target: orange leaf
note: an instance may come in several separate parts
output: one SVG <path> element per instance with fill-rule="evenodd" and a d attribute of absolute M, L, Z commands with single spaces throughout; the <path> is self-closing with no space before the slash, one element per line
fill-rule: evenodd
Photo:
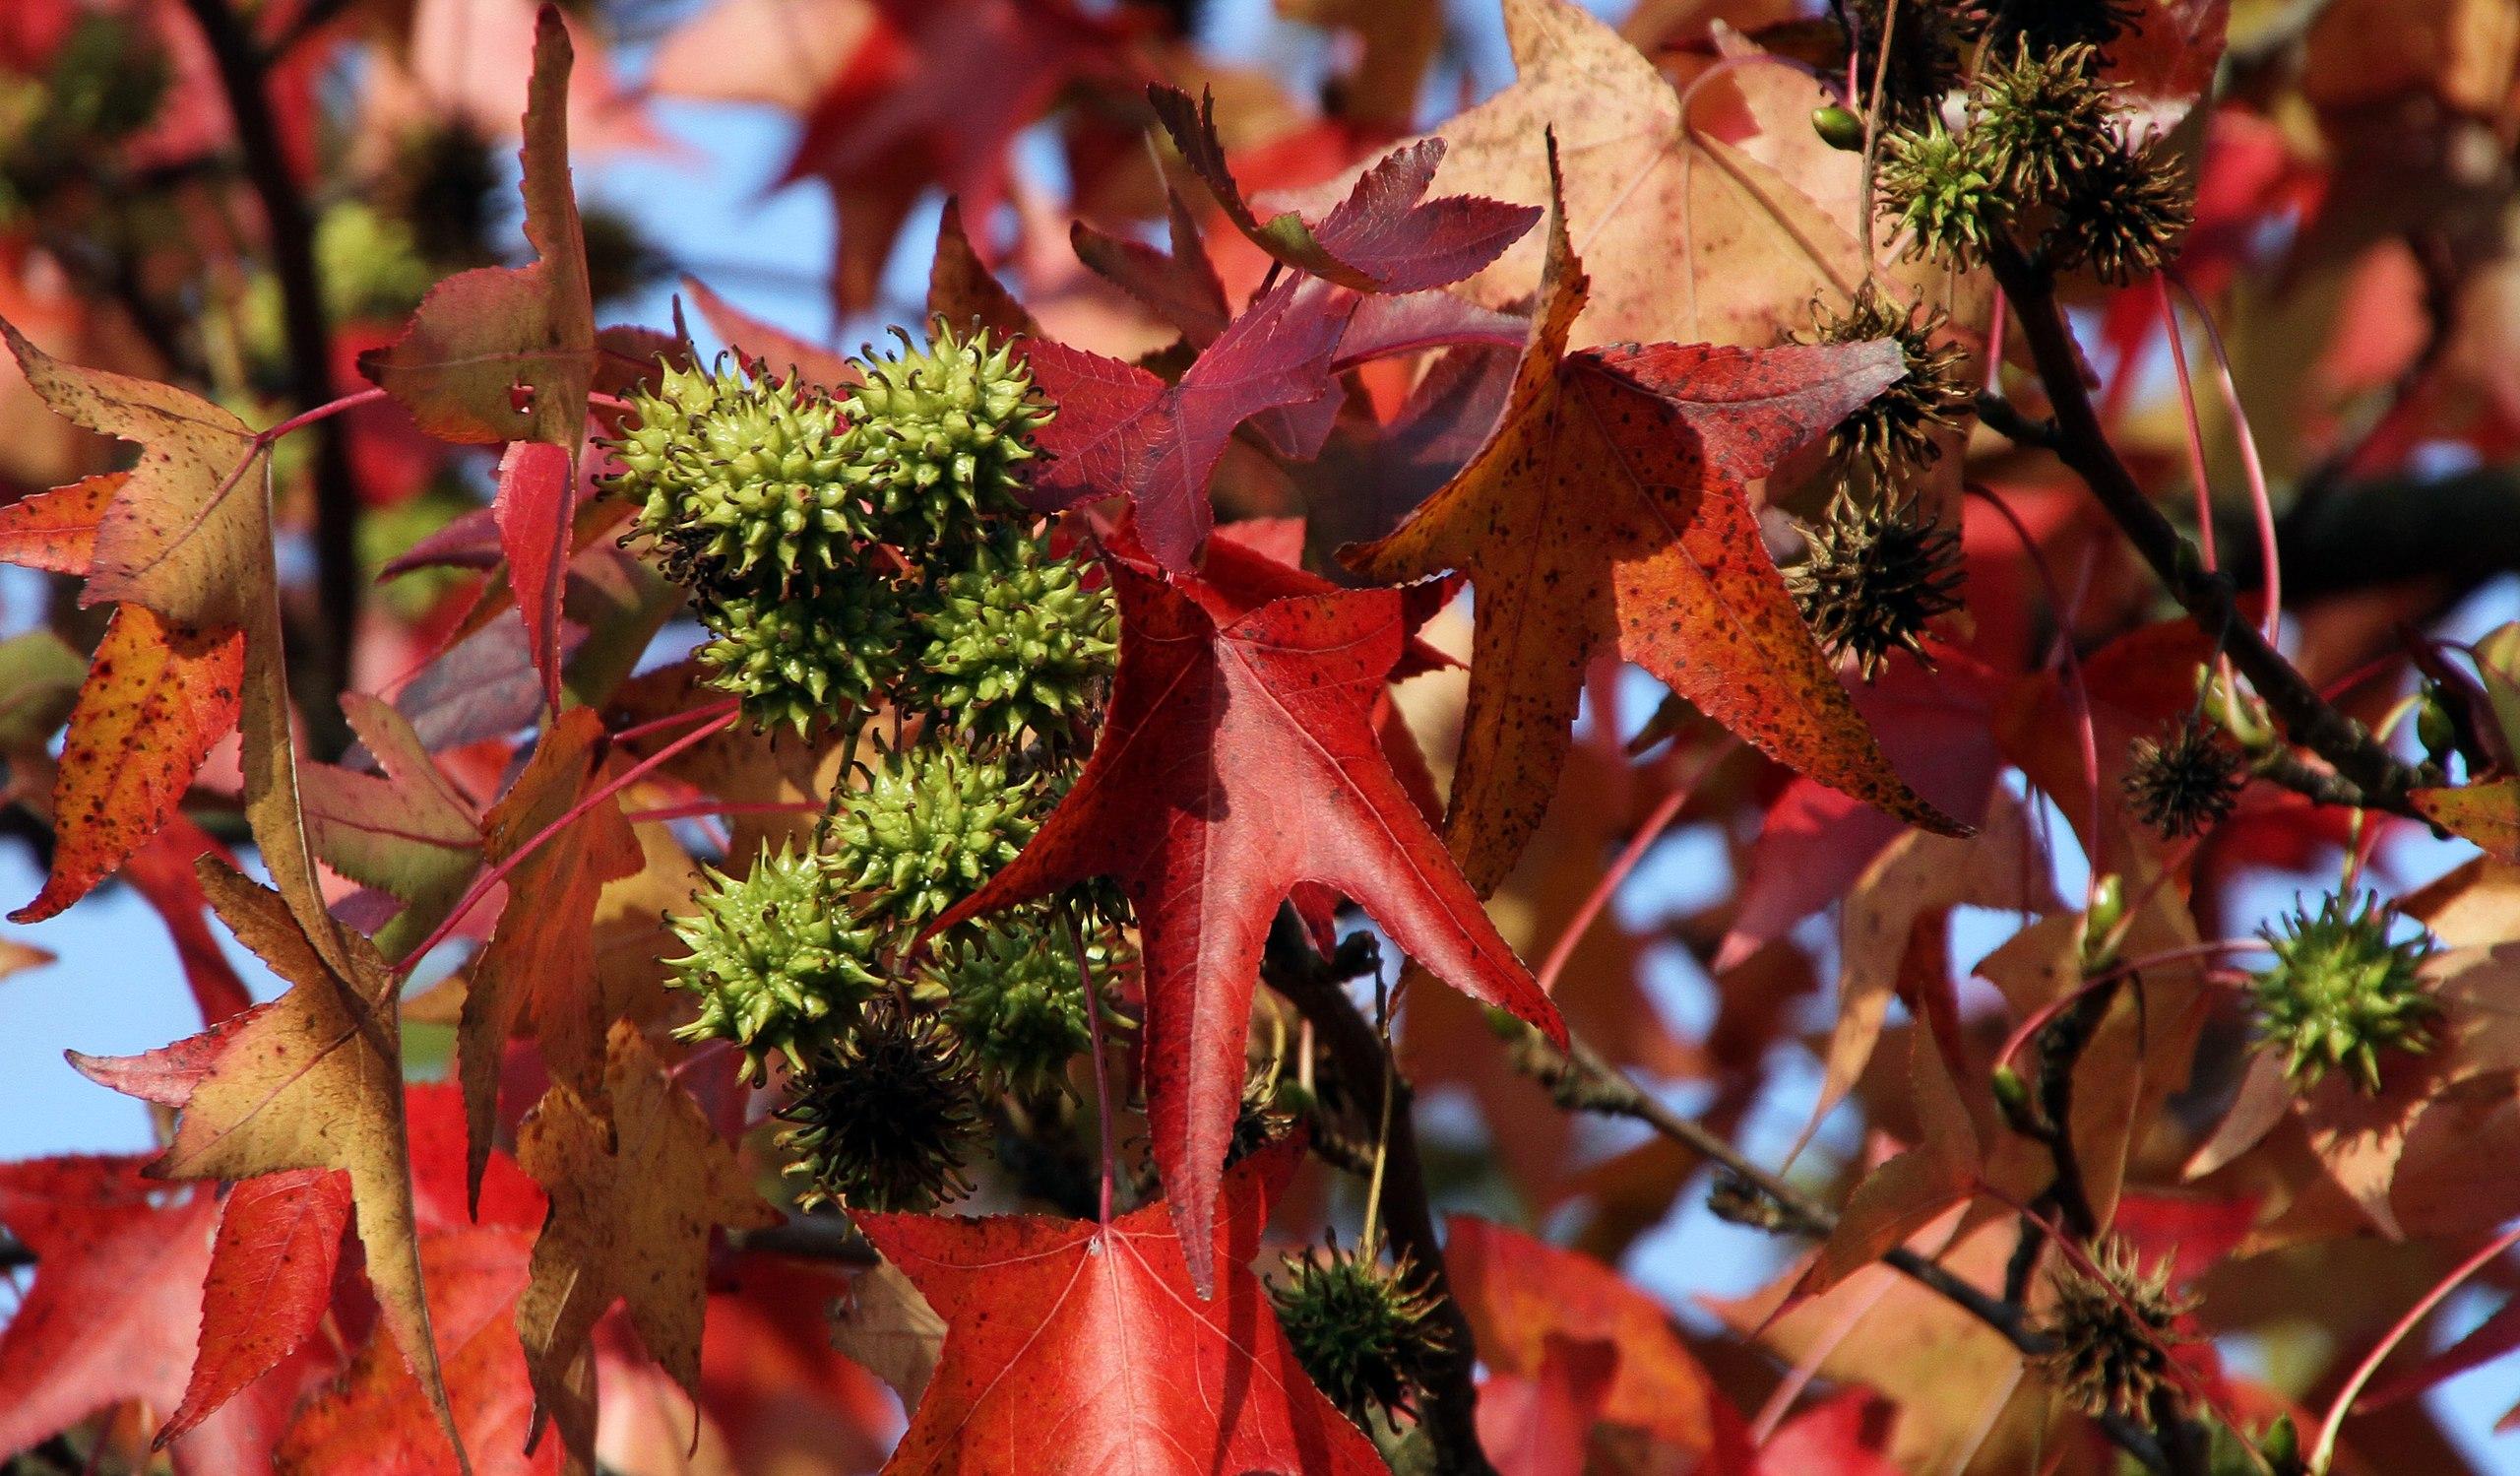
<path fill-rule="evenodd" d="M 0 509 L 0 561 L 56 573 L 84 576 L 90 574 L 98 525 L 105 510 L 128 478 L 127 472 L 91 476 L 69 485 L 38 492 Z"/>
<path fill-rule="evenodd" d="M 49 877 L 35 899 L 9 916 L 25 924 L 54 916 L 88 893 L 170 820 L 210 749 L 237 724 L 245 643 L 241 631 L 207 632 L 167 620 L 144 605 L 126 604 L 116 608 L 74 704 L 53 788 L 54 822 L 60 843 Z"/>
<path fill-rule="evenodd" d="M 1763 544 L 1741 489 L 1899 377 L 1902 359 L 1891 343 L 1752 351 L 1660 345 L 1567 354 L 1568 336 L 1588 294 L 1560 209 L 1551 213 L 1542 303 L 1504 418 L 1479 455 L 1389 537 L 1347 552 L 1354 566 L 1380 580 L 1418 580 L 1448 569 L 1466 570 L 1477 588 L 1473 680 L 1446 831 L 1467 875 L 1483 893 L 1498 885 L 1544 814 L 1567 752 L 1587 662 L 1606 642 L 1771 756 L 1914 823 L 1952 835 L 1966 831 L 1914 794 L 1894 772 L 1807 630 Z"/>
<path fill-rule="evenodd" d="M 642 1345 L 685 1390 L 697 1396 L 709 1239 L 713 1227 L 749 1228 L 776 1224 L 781 1215 L 752 1189 L 742 1167 L 688 1094 L 667 1077 L 638 1028 L 624 1021 L 610 1035 L 602 1087 L 609 1113 L 599 1112 L 564 1080 L 556 1083 L 517 1130 L 517 1160 L 550 1194 L 549 1214 L 534 1251 L 531 1283 L 517 1305 L 517 1325 L 541 1412 L 555 1419 L 569 1451 L 591 1462 L 596 1430 L 589 1335 L 615 1299 L 624 1300 Z"/>
<path fill-rule="evenodd" d="M 2507 863 L 2520 862 L 2520 778 L 2506 778 L 2487 784 L 2418 790 L 2409 797 L 2414 806 L 2428 819 L 2476 845 L 2496 861 Z"/>

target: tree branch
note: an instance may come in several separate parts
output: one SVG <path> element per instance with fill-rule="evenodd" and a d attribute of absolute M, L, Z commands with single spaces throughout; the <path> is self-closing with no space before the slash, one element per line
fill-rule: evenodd
<path fill-rule="evenodd" d="M 1997 242 L 1989 250 L 1990 266 L 2009 301 L 2054 411 L 2052 437 L 2030 441 L 2051 450 L 2084 481 L 2164 585 L 2200 628 L 2217 639 L 2294 742 L 2313 750 L 2357 790 L 2365 805 L 2412 815 L 2407 794 L 2423 782 L 2416 769 L 2396 759 L 2362 724 L 2337 711 L 2237 610 L 2235 583 L 2226 575 L 2205 572 L 2197 553 L 2142 489 L 2110 444 L 2083 380 L 2081 355 L 2053 292 L 2051 274 L 2007 243 Z"/>
<path fill-rule="evenodd" d="M 1360 1087 L 1381 1082 L 1388 1070 L 1394 1087 L 1380 1210 L 1395 1250 L 1406 1253 L 1423 1275 L 1447 1333 L 1443 1357 L 1429 1373 L 1418 1420 L 1434 1448 L 1437 1471 L 1496 1476 L 1479 1442 L 1476 1425 L 1475 1342 L 1468 1316 L 1452 1294 L 1417 1144 L 1410 1088 L 1387 1054 L 1379 1034 L 1344 992 L 1338 973 L 1315 951 L 1290 907 L 1282 907 L 1272 927 L 1262 968 L 1264 980 L 1311 1021 L 1343 1081 Z"/>
<path fill-rule="evenodd" d="M 186 0 L 215 60 L 249 178 L 266 215 L 272 271 L 281 294 L 290 401 L 298 412 L 315 410 L 333 399 L 332 347 L 314 243 L 315 224 L 290 165 L 266 90 L 263 60 L 250 29 L 225 0 Z M 359 510 L 344 423 L 336 417 L 312 426 L 317 617 L 294 631 L 306 687 L 298 704 L 315 757 L 336 758 L 351 739 L 339 700 L 347 689 L 361 593 L 356 545 Z"/>
<path fill-rule="evenodd" d="M 1776 1229 L 1819 1239 L 1835 1233 L 1839 1214 L 1758 1165 L 1701 1123 L 1668 1107 L 1578 1038 L 1564 1054 L 1533 1031 L 1521 1048 L 1518 1062 L 1572 1109 L 1635 1120 L 1721 1165 L 1776 1206 Z M 1881 1261 L 1978 1318 L 2027 1358 L 2051 1352 L 2050 1340 L 2031 1327 L 2021 1308 L 1994 1296 L 1903 1245 L 1883 1253 Z M 2095 1421 L 2113 1444 L 2152 1471 L 2172 1470 L 2160 1441 L 2140 1423 L 2112 1415 Z"/>

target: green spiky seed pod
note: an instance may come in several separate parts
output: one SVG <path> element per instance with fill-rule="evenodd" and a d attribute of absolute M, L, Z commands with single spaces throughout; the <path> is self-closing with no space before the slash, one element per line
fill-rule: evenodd
<path fill-rule="evenodd" d="M 696 896 L 697 910 L 671 920 L 670 927 L 689 954 L 668 961 L 679 987 L 701 995 L 699 1017 L 675 1033 L 683 1040 L 724 1039 L 743 1049 L 742 1078 L 760 1080 L 765 1058 L 776 1051 L 796 1065 L 817 1043 L 848 1026 L 879 982 L 871 971 L 876 941 L 871 930 L 853 926 L 832 895 L 819 859 L 786 849 L 774 854 L 765 849 L 741 881 L 709 868 L 710 890 Z"/>
<path fill-rule="evenodd" d="M 863 381 L 851 389 L 842 408 L 849 419 L 849 479 L 871 502 L 891 541 L 908 549 L 969 537 L 983 519 L 1019 510 L 1013 494 L 1024 463 L 1037 456 L 1032 434 L 1051 417 L 1051 408 L 1034 392 L 1030 371 L 1007 344 L 992 345 L 985 330 L 963 339 L 939 318 L 929 344 L 921 347 L 897 328 L 903 352 L 895 358 L 866 353 Z"/>
<path fill-rule="evenodd" d="M 868 1002 L 851 1032 L 818 1049 L 787 1083 L 787 1098 L 777 1115 L 788 1124 L 777 1141 L 792 1157 L 785 1172 L 803 1182 L 797 1202 L 808 1209 L 827 1202 L 873 1212 L 923 1211 L 967 1193 L 972 1187 L 961 1167 L 983 1131 L 975 1070 L 957 1038 L 931 1013 L 908 1011 L 888 994 Z"/>
<path fill-rule="evenodd" d="M 1089 1050 L 1092 1034 L 1074 947 L 1063 923 L 1018 916 L 977 931 L 977 936 L 950 939 L 938 945 L 932 976 L 945 992 L 944 1016 L 966 1043 L 988 1081 L 1018 1097 L 1038 1098 L 1062 1083 L 1069 1060 Z M 1108 962 L 1098 946 L 1088 945 L 1089 967 Z"/>
<path fill-rule="evenodd" d="M 1886 483 L 1899 468 L 1930 465 L 1942 452 L 1935 433 L 1958 430 L 1961 411 L 1974 403 L 1975 389 L 1964 379 L 1965 352 L 1955 345 L 1932 342 L 1947 315 L 1898 306 L 1867 281 L 1840 312 L 1815 303 L 1812 334 L 1792 336 L 1796 343 L 1848 344 L 1888 339 L 1897 342 L 1905 361 L 1903 376 L 1833 428 L 1827 449 L 1840 466 L 1859 460 L 1870 466 L 1876 481 Z"/>
<path fill-rule="evenodd" d="M 694 652 L 711 685 L 741 698 L 743 713 L 757 730 L 788 726 L 802 736 L 814 721 L 846 705 L 863 707 L 900 678 L 907 623 L 889 587 L 878 580 L 832 580 L 814 593 L 788 599 L 740 596 L 702 609 L 702 619 L 713 635 Z"/>
<path fill-rule="evenodd" d="M 2159 270 L 2173 257 L 2192 219 L 2192 198 L 2160 143 L 2137 150 L 2118 147 L 2086 171 L 2057 205 L 2057 217 L 2045 241 L 2051 259 L 2061 268 L 2086 267 L 2104 282 L 2118 286 Z"/>
<path fill-rule="evenodd" d="M 1085 568 L 1077 559 L 1052 557 L 1046 537 L 1005 529 L 975 546 L 968 561 L 939 580 L 915 619 L 925 632 L 911 677 L 913 699 L 946 716 L 955 728 L 979 738 L 1012 741 L 1028 731 L 1046 738 L 1065 738 L 1076 717 L 1089 708 L 1117 661 L 1117 611 L 1105 587 L 1085 583 Z"/>
<path fill-rule="evenodd" d="M 1876 209 L 1897 219 L 1902 227 L 1913 233 L 1906 256 L 1928 256 L 1954 268 L 1968 269 L 1983 264 L 1988 243 L 1999 236 L 2010 217 L 2011 203 L 1991 184 L 1973 135 L 1952 135 L 1937 115 L 1923 129 L 1900 128 L 1883 135 L 1875 173 Z"/>
<path fill-rule="evenodd" d="M 636 531 L 654 540 L 664 567 L 677 581 L 721 590 L 783 593 L 825 572 L 855 563 L 863 520 L 862 504 L 844 478 L 847 451 L 838 409 L 830 399 L 790 381 L 754 376 L 722 363 L 714 370 L 666 368 L 659 393 L 636 392 L 631 401 L 636 419 L 611 449 L 622 470 L 612 486 L 640 502 Z"/>
<path fill-rule="evenodd" d="M 2095 1418 L 2113 1415 L 2143 1418 L 2154 1390 L 2171 1387 L 2171 1346 L 2191 1340 L 2177 1332 L 2177 1320 L 2193 1306 L 2192 1299 L 2170 1292 L 2171 1263 L 2168 1257 L 2148 1273 L 2129 1244 L 2113 1237 L 2097 1248 L 2093 1258 L 2099 1277 L 2063 1264 L 2048 1276 L 2056 1298 L 2041 1325 L 2053 1346 L 2038 1358 L 2044 1373 L 2070 1401 Z"/>
<path fill-rule="evenodd" d="M 1012 860 L 1040 826 L 1041 790 L 1036 782 L 1011 780 L 1004 764 L 977 759 L 953 746 L 921 746 L 884 755 L 865 787 L 846 792 L 834 819 L 833 876 L 841 892 L 866 894 L 865 915 L 914 928 L 940 915 Z"/>
<path fill-rule="evenodd" d="M 2038 54 L 2023 40 L 2008 63 L 1986 67 L 1973 86 L 1971 136 L 1989 180 L 2018 210 L 2070 195 L 2079 180 L 2119 150 L 2116 90 L 2099 79 L 2100 57 L 2088 42 Z"/>
<path fill-rule="evenodd" d="M 1959 608 L 1958 587 L 1963 577 L 1958 533 L 1925 517 L 1914 497 L 1864 507 L 1841 493 L 1822 525 L 1802 528 L 1810 556 L 1785 572 L 1788 588 L 1821 647 L 1833 660 L 1852 653 L 1865 681 L 1873 680 L 1894 651 L 1905 649 L 1930 665 L 1922 646 L 1928 620 Z"/>
<path fill-rule="evenodd" d="M 1334 1245 L 1325 1251 L 1316 1247 L 1282 1258 L 1285 1279 L 1270 1289 L 1280 1322 L 1303 1369 L 1326 1397 L 1361 1426 L 1376 1410 L 1386 1419 L 1413 1411 L 1413 1396 L 1450 1347 L 1438 1314 L 1441 1304 L 1404 1251 L 1387 1267 L 1368 1250 L 1343 1251 Z"/>
<path fill-rule="evenodd" d="M 2196 721 L 2176 721 L 2159 737 L 2134 739 L 2130 753 L 2131 763 L 2121 785 L 2130 806 L 2141 821 L 2168 839 L 2184 839 L 2208 831 L 2230 813 L 2244 787 L 2243 758 L 2236 746 Z"/>
<path fill-rule="evenodd" d="M 2367 893 L 2358 902 L 2342 894 L 2328 894 L 2315 915 L 2301 909 L 2262 934 L 2277 958 L 2274 967 L 2251 976 L 2260 1049 L 2284 1052 L 2287 1074 L 2301 1088 L 2316 1084 L 2330 1068 L 2348 1068 L 2360 1089 L 2376 1094 L 2381 1088 L 2379 1055 L 2387 1049 L 2419 1055 L 2430 1045 L 2429 1028 L 2441 1011 L 2420 973 L 2432 944 L 2428 933 L 2393 940 L 2389 931 L 2395 915 Z"/>

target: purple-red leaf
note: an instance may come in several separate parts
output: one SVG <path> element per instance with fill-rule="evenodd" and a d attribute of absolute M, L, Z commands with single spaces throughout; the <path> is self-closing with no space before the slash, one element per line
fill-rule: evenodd
<path fill-rule="evenodd" d="M 510 443 L 499 468 L 493 509 L 526 630 L 529 651 L 541 677 L 546 704 L 556 713 L 561 703 L 560 612 L 569 553 L 575 477 L 572 450 L 549 442 L 520 440 Z"/>
<path fill-rule="evenodd" d="M 1196 104 L 1179 89 L 1159 84 L 1149 88 L 1149 100 L 1184 158 L 1242 234 L 1280 262 L 1360 291 L 1399 293 L 1434 289 L 1470 277 L 1493 262 L 1541 219 L 1541 210 L 1470 195 L 1424 199 L 1446 149 L 1440 139 L 1429 138 L 1388 155 L 1365 170 L 1349 195 L 1314 225 L 1291 210 L 1261 223 L 1232 178 L 1215 123 L 1212 95 Z"/>
<path fill-rule="evenodd" d="M 1032 343 L 1027 352 L 1037 382 L 1060 412 L 1040 433 L 1040 444 L 1055 457 L 1034 482 L 1030 499 L 1038 510 L 1052 511 L 1100 496 L 1123 494 L 1133 499 L 1148 551 L 1168 569 L 1187 569 L 1214 523 L 1207 482 L 1231 434 L 1242 422 L 1268 411 L 1310 405 L 1331 393 L 1331 365 L 1355 298 L 1290 277 L 1239 315 L 1172 386 L 1129 363 L 1049 342 Z"/>
<path fill-rule="evenodd" d="M 318 1326 L 330 1305 L 334 1274 L 352 1206 L 348 1177 L 338 1170 L 295 1170 L 238 1183 L 224 1201 L 205 1282 L 199 1349 L 182 1402 L 154 1441 L 159 1449 L 191 1430 L 247 1385 L 275 1368 Z"/>

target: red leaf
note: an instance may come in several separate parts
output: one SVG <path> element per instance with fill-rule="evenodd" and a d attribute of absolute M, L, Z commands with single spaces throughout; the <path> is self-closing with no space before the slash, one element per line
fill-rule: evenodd
<path fill-rule="evenodd" d="M 212 1023 L 205 1031 L 130 1057 L 94 1057 L 75 1051 L 65 1053 L 71 1065 L 89 1079 L 109 1089 L 158 1105 L 180 1109 L 188 1103 L 196 1085 L 224 1053 L 229 1039 L 272 1011 L 274 1005 L 269 1003 L 248 1007 Z"/>
<path fill-rule="evenodd" d="M 1582 1476 L 1587 1468 L 1585 1442 L 1599 1419 L 1619 1364 L 1619 1349 L 1609 1342 L 1551 1333 L 1544 1341 L 1544 1354 L 1538 1374 L 1529 1379 L 1493 1374 L 1481 1387 L 1477 1413 L 1480 1444 L 1502 1476 Z"/>
<path fill-rule="evenodd" d="M 1343 593 L 1276 600 L 1224 626 L 1169 580 L 1107 562 L 1122 616 L 1122 654 L 1103 735 L 1076 785 L 1022 855 L 978 892 L 932 924 L 929 932 L 1094 875 L 1115 876 L 1136 905 L 1143 935 L 1148 1018 L 1145 1053 L 1154 1148 L 1201 1286 L 1214 1276 L 1205 1242 L 1243 1074 L 1244 1039 L 1263 943 L 1277 906 L 1297 882 L 1323 883 L 1354 899 L 1416 960 L 1463 992 L 1562 1035 L 1555 1012 L 1503 940 L 1390 769 L 1371 725 L 1372 704 L 1402 653 L 1405 606 L 1397 592 Z"/>
<path fill-rule="evenodd" d="M 1894 1405 L 1863 1389 L 1849 1389 L 1812 1406 L 1783 1426 L 1761 1448 L 1758 1470 L 1765 1476 L 1903 1476 L 1903 1468 L 1889 1456 L 1890 1440 L 1897 1410 Z"/>
<path fill-rule="evenodd" d="M 298 1170 L 250 1179 L 231 1188 L 221 1212 L 204 1289 L 198 1353 L 181 1405 L 155 1439 L 160 1448 L 192 1429 L 248 1384 L 276 1367 L 319 1325 L 331 1302 L 333 1280 L 352 1204 L 348 1177 L 340 1171 Z"/>
<path fill-rule="evenodd" d="M 1040 445 L 1056 457 L 1034 481 L 1031 499 L 1037 510 L 1052 511 L 1092 498 L 1124 493 L 1133 500 L 1147 548 L 1167 568 L 1187 569 L 1214 522 L 1207 492 L 1209 477 L 1236 426 L 1265 412 L 1313 404 L 1331 392 L 1330 367 L 1355 300 L 1352 295 L 1290 277 L 1235 319 L 1171 387 L 1135 365 L 1053 343 L 1036 342 L 1027 352 L 1037 382 L 1060 412 L 1040 433 Z"/>
<path fill-rule="evenodd" d="M 1196 1298 L 1174 1217 L 1153 1204 L 1108 1225 L 1020 1215 L 972 1219 L 911 1215 L 858 1215 L 859 1230 L 913 1282 L 949 1324 L 941 1362 L 887 1471 L 988 1473 L 992 1476 L 1077 1476 L 1123 1468 L 1149 1476 L 1272 1471 L 1376 1476 L 1385 1469 L 1372 1444 L 1310 1385 L 1247 1263 L 1256 1255 L 1270 1203 L 1291 1173 L 1296 1150 L 1289 1143 L 1255 1156 L 1225 1179 L 1225 1212 L 1201 1238 L 1197 1261 L 1227 1267 L 1214 1301 Z"/>
<path fill-rule="evenodd" d="M 1688 1451 L 1712 1454 L 1711 1469 L 1724 1470 L 1746 1463 L 1746 1440 L 1737 1415 L 1719 1395 L 1708 1373 L 1680 1340 L 1665 1308 L 1606 1265 L 1485 1221 L 1457 1216 L 1449 1220 L 1446 1252 L 1454 1292 L 1473 1326 L 1481 1359 L 1491 1370 L 1533 1380 L 1544 1377 L 1553 1336 L 1606 1340 L 1618 1349 L 1618 1368 L 1599 1408 L 1602 1420 L 1646 1431 Z"/>
<path fill-rule="evenodd" d="M 179 813 L 126 861 L 121 874 L 159 915 L 174 942 L 188 984 L 206 1025 L 215 1025 L 250 1007 L 252 998 L 205 919 L 208 908 L 194 866 L 203 855 L 226 856 L 219 844 L 190 819 Z"/>
<path fill-rule="evenodd" d="M 105 510 L 130 475 L 123 472 L 89 477 L 68 485 L 34 493 L 0 509 L 0 561 L 44 571 L 85 577 L 90 571 L 97 530 Z"/>
<path fill-rule="evenodd" d="M 529 438 L 574 449 L 580 439 L 598 353 L 583 232 L 568 169 L 567 102 L 573 48 L 557 9 L 545 4 L 538 15 L 522 154 L 526 232 L 539 259 L 522 268 L 486 267 L 460 273 L 430 289 L 400 340 L 360 357 L 361 369 L 405 406 L 430 434 L 449 441 L 486 444 Z"/>
<path fill-rule="evenodd" d="M 169 1409 L 181 1399 L 193 1354 L 218 1200 L 205 1190 L 182 1194 L 154 1206 L 147 1197 L 166 1187 L 139 1178 L 139 1157 L 81 1157 L 0 1165 L 0 1221 L 37 1255 L 34 1280 L 0 1335 L 0 1453 L 21 1451 L 97 1410 L 133 1397 Z"/>
<path fill-rule="evenodd" d="M 1180 330 L 1191 347 L 1204 349 L 1224 331 L 1232 315 L 1226 292 L 1202 240 L 1197 222 L 1176 191 L 1166 190 L 1170 251 L 1168 255 L 1141 241 L 1105 234 L 1081 220 L 1071 225 L 1071 244 L 1082 263 L 1155 311 L 1164 321 Z"/>
<path fill-rule="evenodd" d="M 12 921 L 29 924 L 54 916 L 84 896 L 171 819 L 209 750 L 238 723 L 245 644 L 242 631 L 207 631 L 167 619 L 144 605 L 119 605 L 96 650 L 72 711 L 53 787 L 54 823 L 60 843 L 50 874 L 35 900 L 9 915 Z"/>
<path fill-rule="evenodd" d="M 566 569 L 569 559 L 575 473 L 572 450 L 542 441 L 511 441 L 499 467 L 493 511 L 514 583 L 519 612 L 524 619 L 529 650 L 542 678 L 545 701 L 554 713 L 561 705 L 561 654 L 558 635 Z"/>
<path fill-rule="evenodd" d="M 1470 195 L 1423 200 L 1446 150 L 1441 139 L 1429 138 L 1388 155 L 1364 171 L 1347 198 L 1329 210 L 1316 226 L 1290 211 L 1262 224 L 1245 201 L 1228 168 L 1215 123 L 1212 95 L 1194 105 L 1185 92 L 1160 84 L 1149 87 L 1148 97 L 1175 145 L 1241 233 L 1280 262 L 1358 290 L 1398 294 L 1430 289 L 1463 280 L 1487 267 L 1541 219 L 1541 210 Z"/>

